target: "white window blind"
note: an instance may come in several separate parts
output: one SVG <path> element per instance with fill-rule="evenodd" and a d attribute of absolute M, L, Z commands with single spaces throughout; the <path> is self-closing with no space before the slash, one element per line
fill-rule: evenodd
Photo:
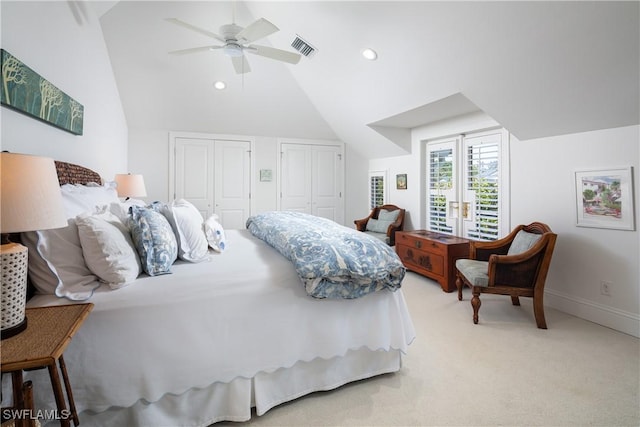
<path fill-rule="evenodd" d="M 500 142 L 481 140 L 477 143 L 469 143 L 466 148 L 466 174 L 465 185 L 467 190 L 475 195 L 472 208 L 474 227 L 469 232 L 469 237 L 482 240 L 496 240 L 499 236 L 500 196 Z"/>
<path fill-rule="evenodd" d="M 429 230 L 450 234 L 453 230 L 452 226 L 447 225 L 446 219 L 447 213 L 447 197 L 441 192 L 452 189 L 453 183 L 453 150 L 449 148 L 441 150 L 431 151 L 429 154 L 429 164 L 428 177 L 429 195 L 428 208 Z"/>
<path fill-rule="evenodd" d="M 370 210 L 378 206 L 381 206 L 385 204 L 385 198 L 386 172 L 370 172 L 369 176 L 370 186 L 369 190 Z"/>

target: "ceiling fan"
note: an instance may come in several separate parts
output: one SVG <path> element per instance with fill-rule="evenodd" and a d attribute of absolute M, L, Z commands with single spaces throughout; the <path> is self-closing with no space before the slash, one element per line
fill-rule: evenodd
<path fill-rule="evenodd" d="M 220 27 L 220 35 L 195 26 L 175 18 L 166 18 L 167 21 L 215 39 L 222 43 L 222 45 L 212 45 L 171 51 L 170 54 L 186 54 L 210 50 L 221 50 L 230 57 L 237 74 L 243 74 L 251 71 L 244 52 L 297 65 L 301 57 L 299 54 L 266 46 L 249 44 L 276 32 L 280 30 L 273 24 L 262 17 L 245 28 L 232 23 Z"/>

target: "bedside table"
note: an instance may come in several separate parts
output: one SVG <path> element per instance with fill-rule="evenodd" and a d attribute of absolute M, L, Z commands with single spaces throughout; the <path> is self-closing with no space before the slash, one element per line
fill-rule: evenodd
<path fill-rule="evenodd" d="M 27 329 L 18 335 L 2 340 L 1 365 L 1 373 L 12 373 L 13 399 L 14 403 L 23 401 L 23 370 L 28 370 L 47 367 L 57 406 L 57 415 L 60 419 L 61 426 L 70 426 L 69 418 L 72 418 L 76 427 L 79 422 L 63 356 L 65 350 L 73 336 L 77 332 L 92 309 L 94 304 L 88 303 L 31 308 L 26 308 L 26 316 L 28 320 Z M 69 404 L 67 411 L 58 369 L 55 363 L 59 364 Z"/>
<path fill-rule="evenodd" d="M 467 258 L 469 254 L 469 244 L 470 240 L 445 234 L 423 230 L 396 232 L 396 251 L 403 263 L 407 269 L 423 275 L 437 281 L 445 292 L 452 292 L 457 290 L 455 283 L 455 261 L 460 258 Z"/>

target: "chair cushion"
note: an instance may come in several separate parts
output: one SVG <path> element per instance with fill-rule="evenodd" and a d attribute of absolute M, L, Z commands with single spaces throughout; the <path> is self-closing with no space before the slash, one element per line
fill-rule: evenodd
<path fill-rule="evenodd" d="M 366 227 L 366 231 L 369 231 L 378 233 L 382 233 L 386 235 L 388 228 L 393 222 L 388 220 L 377 220 L 371 217 L 367 222 Z"/>
<path fill-rule="evenodd" d="M 474 286 L 488 287 L 488 262 L 468 259 L 457 259 L 455 265 L 458 271 Z"/>
<path fill-rule="evenodd" d="M 381 221 L 389 221 L 392 223 L 396 221 L 400 212 L 400 210 L 396 209 L 397 210 L 389 211 L 381 208 L 378 214 L 378 220 Z"/>
<path fill-rule="evenodd" d="M 389 238 L 386 234 L 375 232 L 370 231 L 366 231 L 363 233 L 367 234 L 388 244 L 389 242 Z"/>
<path fill-rule="evenodd" d="M 530 233 L 523 230 L 520 230 L 516 235 L 513 241 L 508 250 L 507 255 L 516 255 L 525 252 L 531 248 L 541 238 L 541 234 Z"/>

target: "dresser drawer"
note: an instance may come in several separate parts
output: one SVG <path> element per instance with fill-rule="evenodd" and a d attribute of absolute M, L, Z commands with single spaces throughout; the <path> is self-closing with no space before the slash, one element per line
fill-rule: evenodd
<path fill-rule="evenodd" d="M 400 258 L 407 268 L 417 267 L 418 269 L 425 270 L 439 276 L 444 276 L 445 268 L 444 256 L 436 253 L 418 249 L 415 247 L 405 245 L 403 241 L 403 244 L 399 245 L 396 242 L 396 249 Z"/>
<path fill-rule="evenodd" d="M 416 249 L 438 254 L 445 255 L 447 251 L 447 245 L 433 240 L 426 239 L 420 236 L 416 236 L 409 234 L 403 234 L 399 236 L 396 235 L 396 240 L 400 242 L 400 244 L 408 246 Z"/>

